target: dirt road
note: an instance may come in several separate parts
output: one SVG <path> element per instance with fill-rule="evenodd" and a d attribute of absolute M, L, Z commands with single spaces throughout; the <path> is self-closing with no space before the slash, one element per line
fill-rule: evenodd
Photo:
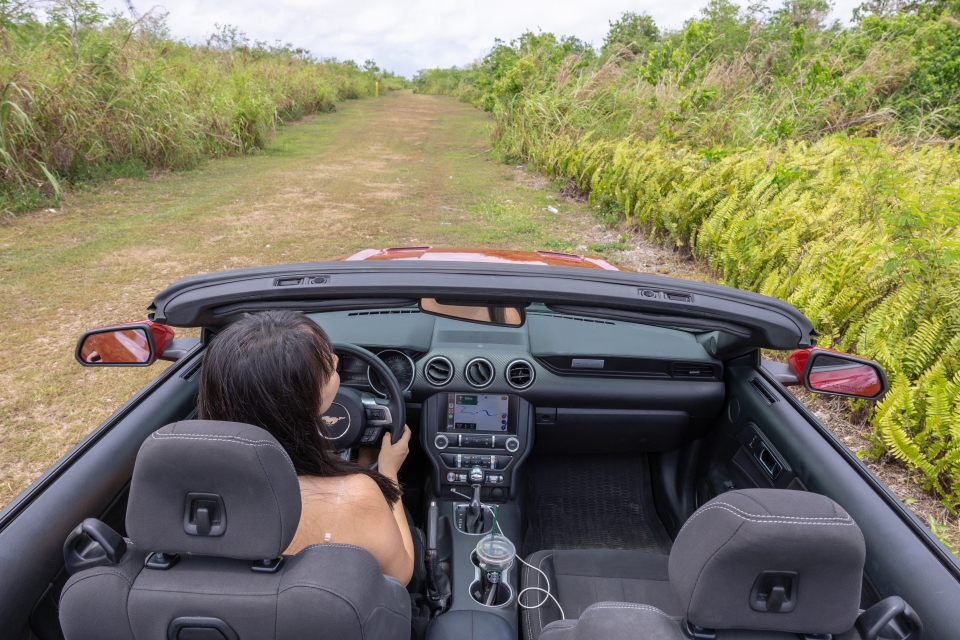
<path fill-rule="evenodd" d="M 0 489 L 0 506 L 5 504 L 162 369 L 82 369 L 72 356 L 75 339 L 88 327 L 141 319 L 154 294 L 178 278 L 208 271 L 257 265 L 321 260 L 355 252 L 363 248 L 417 244 L 605 251 L 616 244 L 616 234 L 598 228 L 586 204 L 564 198 L 554 185 L 535 175 L 489 158 L 489 119 L 485 114 L 449 98 L 398 92 L 379 99 L 348 102 L 336 112 L 284 127 L 273 148 L 257 156 L 214 161 L 193 172 L 161 175 L 146 181 L 121 180 L 69 196 L 58 210 L 28 215 L 0 225 Z M 655 248 L 608 256 L 646 270 L 690 272 Z M 544 211 L 551 204 L 560 214 Z"/>

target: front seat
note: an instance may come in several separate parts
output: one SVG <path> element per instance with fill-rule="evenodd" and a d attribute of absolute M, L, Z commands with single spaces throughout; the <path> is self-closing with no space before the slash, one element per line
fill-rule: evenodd
<path fill-rule="evenodd" d="M 294 537 L 302 511 L 298 481 L 289 456 L 269 433 L 251 425 L 211 421 L 184 421 L 163 427 L 146 439 L 137 456 L 130 488 L 126 525 L 130 541 L 119 562 L 82 570 L 69 577 L 60 600 L 60 621 L 66 640 L 129 640 L 145 638 L 175 640 L 224 640 L 320 638 L 409 639 L 412 612 L 407 591 L 399 581 L 383 575 L 376 559 L 364 549 L 346 544 L 316 544 L 293 556 L 280 556 Z"/>
<path fill-rule="evenodd" d="M 799 491 L 768 489 L 730 491 L 706 503 L 688 519 L 677 536 L 669 556 L 628 550 L 567 550 L 539 551 L 526 559 L 544 572 L 545 576 L 524 565 L 521 586 L 546 588 L 546 579 L 567 620 L 562 622 L 556 604 L 537 590 L 525 593 L 522 605 L 533 605 L 546 598 L 542 607 L 524 610 L 521 626 L 526 640 L 541 640 L 580 637 L 581 624 L 593 620 L 601 610 L 646 612 L 647 616 L 671 617 L 680 627 L 699 627 L 702 637 L 729 638 L 734 629 L 764 632 L 750 637 L 759 639 L 849 633 L 858 617 L 866 545 L 859 527 L 841 507 L 825 496 Z"/>

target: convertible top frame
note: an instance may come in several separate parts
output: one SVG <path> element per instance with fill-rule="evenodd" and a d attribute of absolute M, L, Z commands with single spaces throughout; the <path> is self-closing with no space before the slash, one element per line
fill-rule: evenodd
<path fill-rule="evenodd" d="M 382 306 L 403 306 L 425 296 L 504 303 L 542 302 L 551 306 L 575 306 L 631 312 L 618 318 L 663 326 L 678 326 L 720 331 L 734 336 L 738 347 L 786 350 L 815 346 L 813 324 L 792 305 L 770 297 L 722 286 L 647 274 L 553 266 L 429 261 L 361 261 L 302 263 L 224 271 L 181 279 L 158 294 L 149 308 L 149 319 L 175 327 L 218 327 L 228 324 L 237 314 L 279 307 L 315 311 Z"/>

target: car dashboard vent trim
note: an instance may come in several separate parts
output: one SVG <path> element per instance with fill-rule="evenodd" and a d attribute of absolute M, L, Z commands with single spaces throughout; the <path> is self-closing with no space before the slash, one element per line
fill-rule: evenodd
<path fill-rule="evenodd" d="M 749 380 L 750 384 L 752 384 L 759 394 L 763 397 L 767 404 L 772 404 L 778 401 L 776 397 L 759 378 L 754 377 Z"/>
<path fill-rule="evenodd" d="M 570 320 L 578 321 L 588 323 L 615 325 L 616 322 L 605 320 L 588 318 L 586 317 L 580 317 L 547 313 L 531 312 L 526 315 L 535 315 L 550 318 Z"/>
<path fill-rule="evenodd" d="M 490 385 L 493 381 L 495 377 L 495 370 L 491 362 L 484 358 L 474 358 L 467 363 L 464 372 L 464 376 L 469 384 L 476 388 L 484 388 Z"/>
<path fill-rule="evenodd" d="M 716 371 L 712 365 L 705 363 L 678 362 L 673 364 L 673 373 L 674 377 L 705 379 L 717 379 Z"/>
<path fill-rule="evenodd" d="M 508 364 L 505 370 L 505 376 L 509 385 L 518 390 L 527 388 L 535 381 L 535 371 L 533 365 L 527 361 L 522 359 L 512 361 Z"/>
<path fill-rule="evenodd" d="M 348 313 L 348 316 L 359 316 L 382 315 L 414 314 L 418 314 L 421 312 L 416 309 L 396 309 L 392 310 L 384 310 L 362 311 L 356 311 Z"/>
<path fill-rule="evenodd" d="M 435 356 L 427 361 L 424 366 L 424 376 L 428 382 L 435 386 L 443 386 L 449 383 L 454 375 L 454 367 L 450 360 L 442 356 Z"/>

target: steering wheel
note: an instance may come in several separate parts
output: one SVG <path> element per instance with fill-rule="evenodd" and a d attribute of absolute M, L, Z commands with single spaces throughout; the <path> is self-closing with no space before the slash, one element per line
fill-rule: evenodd
<path fill-rule="evenodd" d="M 322 435 L 332 442 L 334 448 L 339 451 L 353 449 L 362 444 L 372 444 L 379 441 L 384 428 L 389 430 L 394 444 L 401 438 L 406 420 L 403 393 L 399 383 L 390 368 L 373 353 L 356 345 L 345 343 L 335 343 L 332 348 L 340 356 L 347 355 L 363 361 L 373 369 L 386 387 L 387 399 L 378 398 L 370 393 L 364 393 L 350 387 L 341 386 L 330 407 L 321 417 L 327 433 Z"/>

